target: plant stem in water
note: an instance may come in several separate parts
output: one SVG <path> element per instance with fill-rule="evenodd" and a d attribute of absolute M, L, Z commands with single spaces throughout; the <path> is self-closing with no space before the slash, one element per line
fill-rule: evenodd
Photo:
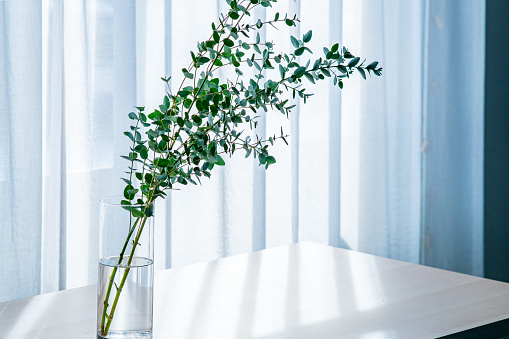
<path fill-rule="evenodd" d="M 122 290 L 130 270 L 130 266 L 137 246 L 138 246 L 139 240 L 148 217 L 144 216 L 137 219 L 143 218 L 133 243 L 133 246 L 130 254 L 128 260 L 121 282 L 117 289 L 114 301 L 109 315 L 107 315 L 107 307 L 106 307 L 113 284 L 113 279 L 120 262 L 114 269 L 111 276 L 107 292 L 105 299 L 102 319 L 101 326 L 101 335 L 107 335 L 109 329 L 111 325 L 116 307 Z M 131 231 L 126 242 L 127 244 L 130 237 L 133 231 Z M 107 319 L 105 326 L 104 325 L 106 317 Z M 123 250 L 125 252 L 125 245 Z"/>

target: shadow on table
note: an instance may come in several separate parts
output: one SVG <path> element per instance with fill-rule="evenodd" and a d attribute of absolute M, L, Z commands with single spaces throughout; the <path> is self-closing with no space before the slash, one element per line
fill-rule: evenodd
<path fill-rule="evenodd" d="M 50 329 L 56 333 L 73 333 L 78 330 L 91 336 L 95 336 L 95 286 L 88 286 L 82 288 L 40 295 L 30 298 L 17 300 L 9 302 L 0 317 L 1 338 L 31 339 L 36 338 L 43 338 L 47 335 L 50 324 L 53 327 Z M 91 315 L 84 323 L 83 312 Z M 75 292 L 81 289 L 87 289 L 86 293 Z M 4 315 L 9 314 L 8 318 Z"/>

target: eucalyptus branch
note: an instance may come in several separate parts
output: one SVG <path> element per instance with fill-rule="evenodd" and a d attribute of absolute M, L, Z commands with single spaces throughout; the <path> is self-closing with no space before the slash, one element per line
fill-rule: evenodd
<path fill-rule="evenodd" d="M 283 133 L 267 138 L 242 134 L 247 127 L 252 130 L 257 127 L 259 114 L 274 109 L 289 117 L 294 104 L 289 103 L 289 96 L 306 101 L 311 95 L 304 86 L 332 77 L 333 85 L 342 88 L 344 80 L 357 72 L 365 79 L 367 75 L 380 76 L 382 71 L 377 61 L 367 64 L 337 44 L 323 49 L 324 55 L 302 65 L 298 58 L 305 53 L 313 53 L 307 45 L 312 38 L 312 31 L 308 32 L 301 37 L 290 37 L 293 48 L 289 53 L 274 53 L 274 43 L 261 39 L 258 30 L 267 25 L 275 27 L 281 24 L 295 27 L 300 20 L 296 17 L 280 16 L 278 12 L 272 20 L 243 23 L 257 6 L 271 7 L 278 0 L 225 0 L 230 7 L 225 15 L 221 15 L 217 24 L 212 23 L 212 32 L 207 40 L 198 43 L 197 50 L 191 52 L 191 60 L 188 67 L 182 69 L 180 84 L 174 92 L 170 85 L 171 77 L 162 78 L 168 89 L 161 105 L 146 115 L 143 107 L 138 107 L 138 112 L 128 114 L 133 121 L 132 132 L 124 133 L 133 141 L 128 156 L 122 156 L 129 161 L 129 177 L 123 179 L 125 183 L 123 206 L 135 221 L 120 252 L 122 258 L 132 236 L 136 233 L 131 252 L 127 261 L 128 267 L 133 259 L 140 235 L 154 203 L 160 197 L 164 198 L 167 190 L 174 189 L 178 185 L 197 184 L 201 176 L 210 177 L 214 167 L 226 165 L 222 156 L 231 156 L 238 150 L 244 150 L 247 157 L 252 156 L 266 168 L 275 163 L 277 159 L 268 152 L 275 141 L 281 139 L 287 144 L 288 135 Z M 113 319 L 116 306 L 129 271 L 127 266 L 110 309 L 109 302 L 116 270 L 111 275 L 102 311 L 101 334 L 106 335 Z M 228 79 L 223 83 L 215 73 L 222 68 L 236 70 L 235 82 Z M 256 69 L 253 79 L 244 75 L 244 71 L 250 68 Z M 252 57 L 246 57 L 245 51 L 254 50 Z M 279 74 L 264 71 L 271 69 L 279 70 Z M 248 38 L 250 42 L 241 41 L 242 37 Z M 132 207 L 135 202 L 143 207 Z"/>

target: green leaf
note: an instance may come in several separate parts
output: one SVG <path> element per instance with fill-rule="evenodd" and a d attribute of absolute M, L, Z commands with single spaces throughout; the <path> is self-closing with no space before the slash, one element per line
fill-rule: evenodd
<path fill-rule="evenodd" d="M 245 147 L 246 151 L 245 158 L 248 158 L 250 155 L 252 151 L 252 150 L 251 148 L 247 148 L 247 146 Z"/>
<path fill-rule="evenodd" d="M 296 78 L 300 78 L 305 74 L 306 68 L 304 67 L 298 67 L 294 72 L 294 74 L 293 74 Z"/>
<path fill-rule="evenodd" d="M 377 61 L 375 61 L 371 63 L 366 67 L 366 69 L 371 70 L 375 69 L 379 62 Z"/>
<path fill-rule="evenodd" d="M 192 79 L 194 78 L 193 74 L 190 73 L 186 71 L 185 73 L 184 71 L 184 76 L 187 78 Z"/>
<path fill-rule="evenodd" d="M 206 57 L 200 57 L 199 62 L 204 64 L 210 61 L 210 59 Z"/>
<path fill-rule="evenodd" d="M 160 167 L 165 167 L 169 165 L 170 165 L 170 161 L 168 159 L 160 158 L 158 159 L 156 159 L 156 161 L 154 163 L 155 166 Z"/>
<path fill-rule="evenodd" d="M 250 48 L 250 45 L 249 44 L 244 42 L 243 44 L 242 42 L 242 47 L 247 50 L 251 49 Z"/>
<path fill-rule="evenodd" d="M 148 173 L 146 174 L 145 175 L 145 182 L 150 184 L 151 183 L 152 183 L 153 178 L 152 174 Z"/>
<path fill-rule="evenodd" d="M 303 41 L 304 43 L 308 43 L 311 40 L 312 36 L 312 32 L 310 29 L 303 37 Z"/>
<path fill-rule="evenodd" d="M 295 50 L 295 55 L 297 56 L 301 56 L 304 52 L 306 49 L 305 47 L 301 47 Z"/>
<path fill-rule="evenodd" d="M 353 67 L 357 65 L 360 60 L 360 57 L 356 57 L 354 58 L 348 63 L 347 67 Z"/>
<path fill-rule="evenodd" d="M 286 77 L 285 76 L 285 70 L 283 66 L 281 65 L 279 65 L 279 69 L 281 77 L 282 78 Z"/>
<path fill-rule="evenodd" d="M 359 67 L 358 69 L 357 67 L 358 72 L 360 73 L 364 80 L 365 78 L 366 80 L 366 75 L 364 70 L 363 69 Z"/>
<path fill-rule="evenodd" d="M 343 65 L 338 65 L 337 67 L 339 71 L 343 73 L 347 73 L 347 68 Z"/>
<path fill-rule="evenodd" d="M 312 70 L 316 70 L 320 67 L 321 61 L 321 59 L 317 59 L 314 64 Z"/>
<path fill-rule="evenodd" d="M 139 153 L 140 153 L 140 157 L 143 159 L 147 159 L 148 157 L 148 150 L 146 148 L 142 148 Z"/>
<path fill-rule="evenodd" d="M 229 47 L 233 47 L 234 46 L 234 42 L 231 40 L 227 38 L 223 40 L 224 44 Z"/>
<path fill-rule="evenodd" d="M 263 154 L 259 154 L 259 163 L 263 165 L 264 164 L 266 163 L 266 158 Z"/>
<path fill-rule="evenodd" d="M 202 121 L 202 118 L 201 117 L 197 115 L 193 115 L 192 118 L 192 119 L 197 125 L 201 125 Z"/>
<path fill-rule="evenodd" d="M 312 75 L 308 72 L 304 73 L 304 75 L 311 83 L 315 84 L 315 81 Z"/>
<path fill-rule="evenodd" d="M 134 198 L 135 194 L 138 190 L 133 194 L 134 188 L 132 185 L 127 185 L 124 190 L 124 197 L 128 200 L 132 200 Z"/>
<path fill-rule="evenodd" d="M 276 163 L 276 159 L 272 156 L 267 156 L 266 159 L 266 163 L 270 165 L 271 164 L 272 164 Z"/>
<path fill-rule="evenodd" d="M 184 90 L 182 90 L 177 93 L 180 97 L 185 98 L 190 94 L 191 94 L 191 92 Z"/>
<path fill-rule="evenodd" d="M 135 120 L 139 117 L 133 112 L 130 112 L 128 116 L 130 119 Z"/>
<path fill-rule="evenodd" d="M 134 141 L 134 137 L 131 132 L 126 132 L 128 131 L 124 132 L 124 135 L 128 136 L 131 141 Z"/>
<path fill-rule="evenodd" d="M 135 208 L 131 208 L 131 212 L 133 216 L 133 217 L 137 218 L 145 216 L 143 215 L 145 214 L 141 211 Z"/>
<path fill-rule="evenodd" d="M 230 16 L 233 20 L 237 20 L 239 18 L 239 14 L 236 12 L 232 12 L 234 11 L 230 12 Z"/>
<path fill-rule="evenodd" d="M 217 159 L 217 160 L 215 164 L 219 166 L 223 166 L 225 165 L 225 161 L 223 159 L 220 155 L 216 155 Z"/>
<path fill-rule="evenodd" d="M 256 39 L 256 44 L 259 44 L 260 42 L 260 36 L 259 32 L 257 32 Z"/>
<path fill-rule="evenodd" d="M 290 37 L 292 45 L 296 48 L 299 48 L 300 45 L 297 39 L 293 36 Z"/>

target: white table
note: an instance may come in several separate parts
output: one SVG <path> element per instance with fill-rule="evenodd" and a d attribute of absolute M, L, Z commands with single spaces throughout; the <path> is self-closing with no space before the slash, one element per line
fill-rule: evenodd
<path fill-rule="evenodd" d="M 464 331 L 459 338 L 490 338 L 482 331 L 503 333 L 509 330 L 509 284 L 378 257 L 371 255 L 310 243 L 301 243 L 163 271 L 156 274 L 154 321 L 154 338 L 218 339 L 239 338 L 262 339 L 285 338 L 434 338 Z M 0 304 L 0 338 L 74 338 L 95 338 L 95 316 L 96 304 L 95 285 Z"/>

